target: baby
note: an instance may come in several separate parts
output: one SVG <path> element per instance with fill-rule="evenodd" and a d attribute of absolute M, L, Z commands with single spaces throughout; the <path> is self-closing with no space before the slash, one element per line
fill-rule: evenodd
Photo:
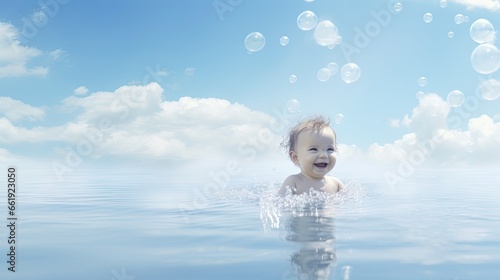
<path fill-rule="evenodd" d="M 288 186 L 294 194 L 308 193 L 310 189 L 331 193 L 335 193 L 345 188 L 344 184 L 337 177 L 326 176 L 333 168 L 336 162 L 337 145 L 336 140 L 336 134 L 330 126 L 328 121 L 321 117 L 313 117 L 296 125 L 291 130 L 288 136 L 288 140 L 285 145 L 287 149 L 290 159 L 301 169 L 300 173 L 287 177 L 283 183 L 279 193 L 282 197 L 286 194 Z"/>

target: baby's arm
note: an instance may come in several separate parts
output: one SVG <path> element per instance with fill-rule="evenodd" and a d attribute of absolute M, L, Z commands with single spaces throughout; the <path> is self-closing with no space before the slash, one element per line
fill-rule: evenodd
<path fill-rule="evenodd" d="M 283 197 L 284 196 L 285 196 L 287 191 L 287 187 L 289 187 L 292 191 L 293 195 L 294 193 L 295 195 L 296 185 L 294 178 L 294 175 L 290 175 L 292 176 L 287 177 L 283 183 L 282 186 L 279 191 L 278 194 Z"/>
<path fill-rule="evenodd" d="M 339 179 L 335 177 L 333 177 L 334 181 L 336 182 L 338 191 L 341 191 L 345 189 L 345 186 L 340 179 Z"/>

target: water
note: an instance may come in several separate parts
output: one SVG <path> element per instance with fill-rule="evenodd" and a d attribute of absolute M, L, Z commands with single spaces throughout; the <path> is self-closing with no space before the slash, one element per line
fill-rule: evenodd
<path fill-rule="evenodd" d="M 500 279 L 500 215 L 497 210 L 500 203 L 500 177 L 494 173 L 462 170 L 422 171 L 392 189 L 382 182 L 359 179 L 348 180 L 349 189 L 343 194 L 330 197 L 318 195 L 280 199 L 272 195 L 278 186 L 273 178 L 255 183 L 244 178 L 217 193 L 204 195 L 203 185 L 190 183 L 190 177 L 176 177 L 155 172 L 150 173 L 114 171 L 87 172 L 80 170 L 60 183 L 49 177 L 20 175 L 17 270 L 15 274 L 8 272 L 4 261 L 0 273 L 2 279 L 271 279 Z M 2 240 L 1 254 L 5 257 L 5 230 L 1 230 Z M 2 223 L 7 218 L 2 211 Z M 6 199 L 1 195 L 2 206 Z"/>

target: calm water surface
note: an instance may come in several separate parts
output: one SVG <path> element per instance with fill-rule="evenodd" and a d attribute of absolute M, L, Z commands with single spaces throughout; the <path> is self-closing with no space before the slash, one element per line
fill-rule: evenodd
<path fill-rule="evenodd" d="M 0 252 L 5 260 L 1 266 L 0 279 L 136 279 L 365 279 L 500 279 L 500 176 L 492 172 L 442 171 L 423 172 L 392 188 L 383 183 L 357 179 L 349 181 L 349 189 L 339 196 L 327 197 L 318 195 L 281 199 L 272 196 L 279 186 L 273 182 L 236 183 L 212 195 L 205 195 L 203 185 L 188 183 L 190 179 L 165 175 L 122 172 L 77 173 L 60 183 L 48 177 L 25 176 L 20 186 L 18 216 L 18 245 L 16 273 L 7 272 L 6 230 L 1 230 Z M 6 224 L 6 211 L 1 211 L 0 218 Z M 6 197 L 2 191 L 0 205 L 5 205 Z"/>

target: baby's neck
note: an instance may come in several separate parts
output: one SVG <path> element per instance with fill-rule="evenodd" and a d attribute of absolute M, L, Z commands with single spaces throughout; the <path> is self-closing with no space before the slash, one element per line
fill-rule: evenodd
<path fill-rule="evenodd" d="M 317 178 L 315 178 L 308 176 L 301 172 L 300 174 L 304 179 L 309 180 L 316 182 L 323 182 L 325 181 L 325 177 Z"/>

